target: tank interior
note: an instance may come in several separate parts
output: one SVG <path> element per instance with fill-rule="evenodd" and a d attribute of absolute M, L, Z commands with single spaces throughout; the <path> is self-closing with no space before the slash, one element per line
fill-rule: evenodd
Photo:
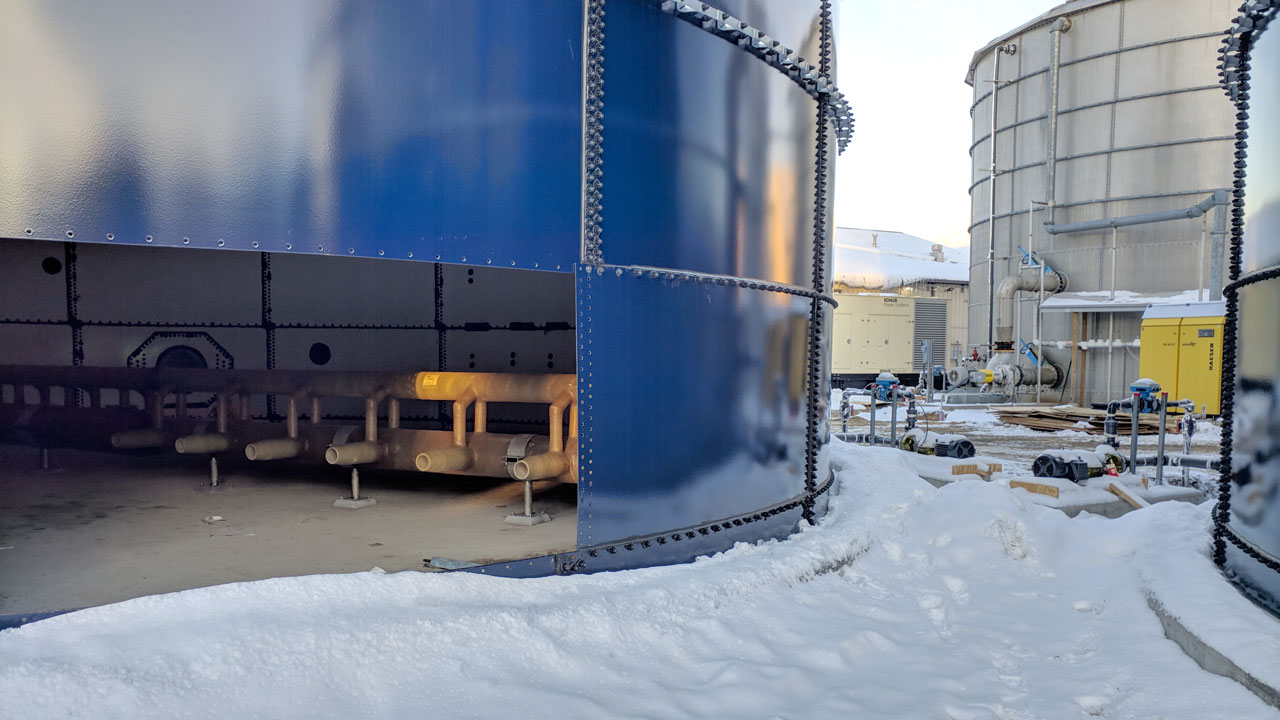
<path fill-rule="evenodd" d="M 570 273 L 307 255 L 0 239 L 0 614 L 97 605 L 148 594 L 237 581 L 316 573 L 445 568 L 533 557 L 573 549 L 576 537 L 577 421 L 573 277 Z"/>

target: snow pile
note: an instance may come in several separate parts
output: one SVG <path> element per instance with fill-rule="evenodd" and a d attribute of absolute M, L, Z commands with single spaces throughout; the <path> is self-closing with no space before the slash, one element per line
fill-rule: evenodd
<path fill-rule="evenodd" d="M 747 546 L 689 565 L 589 576 L 517 581 L 467 574 L 374 573 L 277 579 L 142 598 L 0 633 L 0 715 L 7 717 L 568 717 L 871 718 L 1276 717 L 1277 713 L 1231 680 L 1203 672 L 1168 640 L 1146 602 L 1147 585 L 1177 586 L 1190 577 L 1209 612 L 1234 591 L 1217 577 L 1206 554 L 1209 507 L 1167 502 L 1116 520 L 1068 517 L 1028 503 L 998 484 L 962 481 L 936 491 L 913 474 L 903 452 L 835 444 L 841 487 L 821 524 L 787 541 Z M 1251 641 L 1280 648 L 1280 630 L 1257 610 L 1238 622 L 1251 624 Z"/>
<path fill-rule="evenodd" d="M 938 281 L 968 284 L 969 278 L 968 254 L 953 248 L 943 248 L 944 261 L 940 262 L 931 257 L 932 243 L 924 239 L 898 232 L 837 228 L 833 251 L 834 282 L 855 288 L 891 290 L 920 281 Z"/>

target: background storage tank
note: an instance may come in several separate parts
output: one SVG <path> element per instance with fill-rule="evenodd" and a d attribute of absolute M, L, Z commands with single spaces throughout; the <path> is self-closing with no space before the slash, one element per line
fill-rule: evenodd
<path fill-rule="evenodd" d="M 1021 271 L 1034 278 L 1041 262 L 1066 279 L 1064 290 L 1045 300 L 1042 332 L 1046 357 L 1070 371 L 1066 393 L 1077 402 L 1102 402 L 1139 374 L 1137 341 L 1141 314 L 1151 304 L 1213 299 L 1223 285 L 1226 194 L 1213 194 L 1231 184 L 1232 111 L 1219 89 L 1214 69 L 1221 36 L 1234 15 L 1237 0 L 1073 0 L 997 38 L 974 54 L 966 79 L 974 88 L 971 205 L 971 292 L 968 343 L 983 352 L 1033 340 L 1038 294 L 1034 282 L 1021 283 L 1003 300 L 995 289 Z M 1021 338 L 1010 338 L 1012 327 L 1019 326 Z M 1079 343 L 1088 340 L 1102 343 L 1086 349 Z"/>

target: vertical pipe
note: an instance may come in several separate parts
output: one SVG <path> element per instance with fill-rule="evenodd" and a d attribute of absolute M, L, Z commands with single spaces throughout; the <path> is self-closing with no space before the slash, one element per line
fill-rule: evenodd
<path fill-rule="evenodd" d="M 164 416 L 164 395 L 157 391 L 149 394 L 147 398 L 147 409 L 149 412 L 153 429 L 159 429 L 163 428 Z"/>
<path fill-rule="evenodd" d="M 1194 420 L 1192 416 L 1193 408 L 1188 407 L 1184 407 L 1183 426 L 1183 452 L 1184 456 L 1191 454 L 1192 435 L 1194 431 Z M 1189 471 L 1185 465 L 1181 469 L 1182 482 L 1182 486 L 1185 487 L 1189 484 Z"/>
<path fill-rule="evenodd" d="M 477 400 L 475 404 L 474 423 L 474 432 L 478 434 L 487 432 L 487 402 L 483 400 Z"/>
<path fill-rule="evenodd" d="M 1137 462 L 1140 404 L 1140 397 L 1139 393 L 1135 392 L 1132 397 L 1132 402 L 1130 410 L 1131 416 L 1130 468 L 1132 473 L 1137 473 Z"/>
<path fill-rule="evenodd" d="M 1037 354 L 1036 381 L 1036 402 L 1041 403 L 1042 381 L 1042 371 L 1044 360 L 1044 355 L 1042 337 L 1042 308 L 1044 300 L 1044 262 L 1039 261 L 1039 288 L 1038 301 L 1036 309 L 1036 350 Z"/>
<path fill-rule="evenodd" d="M 176 394 L 175 412 L 175 416 L 180 419 L 184 419 L 188 417 L 188 400 L 186 392 L 180 392 Z"/>
<path fill-rule="evenodd" d="M 1078 338 L 1079 332 L 1078 327 L 1080 314 L 1072 311 L 1071 315 L 1072 325 L 1071 336 L 1072 340 L 1071 353 L 1071 361 L 1069 367 L 1075 367 L 1078 353 Z M 1081 387 L 1081 372 L 1078 368 L 1076 371 L 1076 383 L 1077 387 Z"/>
<path fill-rule="evenodd" d="M 1115 313 L 1108 313 L 1108 340 L 1107 347 L 1108 351 L 1107 358 L 1106 383 L 1106 393 L 1105 397 L 1109 399 L 1112 393 L 1112 377 L 1114 350 L 1114 319 Z"/>
<path fill-rule="evenodd" d="M 294 396 L 289 396 L 287 402 L 286 427 L 289 439 L 298 439 L 299 422 L 297 398 Z"/>
<path fill-rule="evenodd" d="M 1117 248 L 1117 228 L 1112 226 L 1111 239 L 1111 266 L 1110 289 L 1109 299 L 1115 301 L 1116 288 Z"/>
<path fill-rule="evenodd" d="M 359 491 L 360 487 L 359 482 L 359 475 L 357 466 L 353 465 L 351 471 L 351 478 L 352 500 L 359 500 Z"/>
<path fill-rule="evenodd" d="M 1197 283 L 1197 301 L 1203 301 L 1205 289 L 1204 275 L 1205 269 L 1205 253 L 1208 230 L 1208 216 L 1202 216 L 1202 229 L 1198 253 L 1197 272 L 1198 270 Z"/>
<path fill-rule="evenodd" d="M 311 405 L 309 422 L 312 424 L 319 424 L 321 417 L 321 405 L 319 396 L 311 397 Z"/>
<path fill-rule="evenodd" d="M 988 268 L 988 358 L 994 353 L 995 261 L 994 245 L 995 241 L 994 220 L 996 209 L 997 122 L 1000 57 L 1006 46 L 998 46 L 995 51 L 991 98 L 990 149 L 989 182 L 989 203 L 988 228 L 989 243 L 987 260 Z"/>
<path fill-rule="evenodd" d="M 218 464 L 216 455 L 210 455 L 210 478 L 212 487 L 216 487 L 219 481 Z"/>
<path fill-rule="evenodd" d="M 243 392 L 238 395 L 239 409 L 238 413 L 240 421 L 249 421 L 251 418 L 251 407 L 250 403 L 251 399 L 251 395 L 247 392 Z"/>
<path fill-rule="evenodd" d="M 1087 377 L 1087 370 L 1089 353 L 1085 352 L 1082 345 L 1078 365 L 1078 384 L 1077 388 L 1079 396 L 1078 406 L 1083 407 L 1086 395 L 1085 390 L 1085 381 Z M 1081 338 L 1082 343 L 1088 340 L 1088 315 L 1082 313 L 1080 322 Z"/>
<path fill-rule="evenodd" d="M 870 404 L 870 417 L 869 440 L 869 444 L 873 446 L 876 444 L 876 414 L 877 410 L 876 403 L 876 390 L 873 386 Z"/>
<path fill-rule="evenodd" d="M 1226 250 L 1226 238 L 1228 231 L 1228 212 L 1230 207 L 1227 200 L 1227 195 L 1225 191 L 1220 190 L 1215 193 L 1216 204 L 1214 210 L 1212 241 L 1210 251 L 1209 274 L 1209 300 L 1213 301 L 1222 298 L 1223 280 L 1223 257 Z"/>
<path fill-rule="evenodd" d="M 897 421 L 897 403 L 898 397 L 895 390 L 890 390 L 891 418 L 891 426 L 890 443 L 893 447 L 897 445 L 896 435 Z"/>
<path fill-rule="evenodd" d="M 1053 22 L 1050 28 L 1051 50 L 1049 81 L 1048 137 L 1046 157 L 1046 209 L 1043 224 L 1052 226 L 1055 222 L 1056 194 L 1056 171 L 1060 75 L 1061 33 L 1071 29 L 1070 18 L 1060 17 Z"/>
<path fill-rule="evenodd" d="M 400 426 L 400 398 L 392 396 L 388 400 L 388 427 L 391 429 L 398 429 Z"/>
<path fill-rule="evenodd" d="M 218 392 L 216 403 L 217 433 L 227 433 L 228 410 L 227 405 L 227 396 L 226 392 Z"/>
<path fill-rule="evenodd" d="M 374 398 L 367 398 L 365 404 L 365 429 L 364 440 L 367 442 L 377 442 L 378 408 L 378 400 Z M 465 416 L 464 418 L 464 428 L 465 426 Z"/>
<path fill-rule="evenodd" d="M 1114 320 L 1115 312 L 1109 313 L 1108 334 L 1107 376 L 1106 383 L 1107 392 L 1105 397 L 1109 400 L 1111 396 L 1114 349 Z M 1110 299 L 1114 302 L 1116 293 L 1117 247 L 1117 228 L 1113 227 L 1111 234 L 1111 267 L 1110 290 Z"/>
<path fill-rule="evenodd" d="M 455 447 L 466 447 L 466 430 L 467 426 L 466 417 L 467 409 L 476 398 L 475 390 L 468 389 L 453 402 L 453 415 L 452 428 Z"/>
<path fill-rule="evenodd" d="M 1166 426 L 1168 393 L 1162 392 L 1160 398 L 1160 406 L 1157 453 L 1156 478 L 1156 485 L 1164 485 L 1163 476 L 1165 457 Z"/>
<path fill-rule="evenodd" d="M 532 480 L 530 479 L 525 481 L 524 486 L 524 514 L 527 518 L 532 516 Z"/>

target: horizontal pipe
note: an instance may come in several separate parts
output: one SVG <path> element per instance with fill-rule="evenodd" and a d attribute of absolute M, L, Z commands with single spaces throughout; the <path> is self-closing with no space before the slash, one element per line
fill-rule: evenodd
<path fill-rule="evenodd" d="M 1216 190 L 1209 197 L 1190 207 L 1164 211 L 1066 224 L 1045 224 L 1045 231 L 1051 234 L 1064 234 L 1090 231 L 1195 218 L 1199 217 L 1216 205 L 1226 205 L 1228 201 L 1227 190 Z"/>
<path fill-rule="evenodd" d="M 512 468 L 512 476 L 518 480 L 535 480 L 559 477 L 568 473 L 569 469 L 569 461 L 563 452 L 550 452 L 525 458 L 515 463 Z"/>
<path fill-rule="evenodd" d="M 434 449 L 418 454 L 415 460 L 416 468 L 422 472 L 449 472 L 463 470 L 471 466 L 475 461 L 475 451 L 468 447 L 455 446 L 451 447 Z"/>
<path fill-rule="evenodd" d="M 1079 207 L 1124 202 L 1154 200 L 1204 195 L 1216 191 L 1213 189 L 1192 189 L 1161 193 L 1149 193 L 1134 195 L 1112 197 L 1108 199 L 1096 198 L 1056 204 L 1058 208 Z M 995 216 L 994 220 L 1001 220 L 1028 213 L 1027 209 L 1015 209 Z M 987 223 L 988 219 L 984 216 L 970 225 L 968 230 L 971 234 L 974 229 Z M 1038 254 L 1043 255 L 1051 255 L 1050 251 L 1041 250 Z M 971 267 L 983 264 L 984 261 L 971 263 Z M 1197 241 L 1181 243 L 1189 245 L 1199 243 Z M 1059 249 L 1051 252 L 1061 253 L 1063 249 Z M 1162 243 L 1147 243 L 1150 245 Z"/>
<path fill-rule="evenodd" d="M 332 445 L 325 450 L 325 459 L 328 464 L 346 466 L 364 464 L 368 464 L 376 462 L 383 456 L 384 452 L 382 445 L 376 442 L 362 441 L 350 443 Z"/>
<path fill-rule="evenodd" d="M 460 399 L 469 392 L 473 392 L 475 400 L 487 402 L 502 402 L 553 403 L 563 392 L 576 397 L 576 376 L 571 374 L 530 375 L 524 374 L 453 372 L 420 372 L 415 377 L 415 394 L 409 397 L 425 400 L 448 401 Z"/>
<path fill-rule="evenodd" d="M 417 374 L 411 372 L 391 373 L 179 368 L 144 368 L 77 366 L 0 365 L 0 384 L 20 383 L 72 387 L 101 387 L 124 388 L 141 391 L 189 392 L 224 392 L 230 387 L 241 393 L 293 395 L 305 390 L 314 396 L 369 397 L 383 393 L 404 398 L 416 398 L 414 387 Z"/>
<path fill-rule="evenodd" d="M 522 374 L 457 372 L 412 373 L 332 372 L 280 370 L 238 370 L 171 368 L 142 368 L 71 366 L 0 365 L 0 383 L 89 388 L 98 387 L 126 388 L 157 392 L 225 392 L 230 388 L 241 394 L 270 394 L 295 395 L 304 392 L 313 397 L 327 396 L 372 398 L 386 396 L 404 399 L 455 400 L 471 389 L 479 400 L 490 402 L 553 403 L 563 394 L 576 397 L 576 376 L 572 374 L 531 375 Z"/>
<path fill-rule="evenodd" d="M 873 444 L 870 433 L 833 433 L 833 436 L 842 441 L 851 443 L 864 444 Z M 886 445 L 891 447 L 896 445 L 889 439 L 890 438 L 876 435 L 874 439 L 874 444 Z"/>
<path fill-rule="evenodd" d="M 224 433 L 210 433 L 189 435 L 178 438 L 174 443 L 174 450 L 180 454 L 208 454 L 224 452 L 232 446 L 231 438 Z"/>
<path fill-rule="evenodd" d="M 301 444 L 297 439 L 289 438 L 273 438 L 247 444 L 244 451 L 247 459 L 253 461 L 265 461 L 296 458 L 302 450 Z"/>
<path fill-rule="evenodd" d="M 1137 467 L 1154 467 L 1158 465 L 1169 467 L 1184 467 L 1211 470 L 1220 470 L 1220 458 L 1205 456 L 1186 455 L 1177 453 L 1169 453 L 1163 456 L 1163 463 L 1160 456 L 1145 456 L 1137 458 Z"/>

